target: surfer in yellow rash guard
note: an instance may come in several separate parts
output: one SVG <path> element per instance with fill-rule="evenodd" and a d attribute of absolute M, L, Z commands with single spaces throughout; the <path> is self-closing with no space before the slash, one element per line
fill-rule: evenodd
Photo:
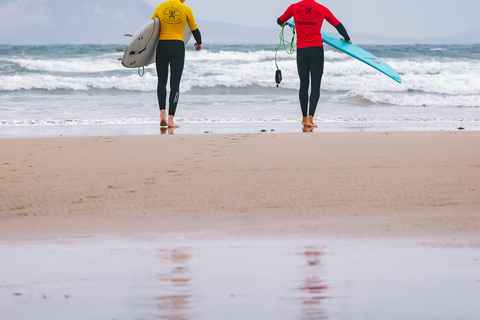
<path fill-rule="evenodd" d="M 180 127 L 174 123 L 174 117 L 179 98 L 179 88 L 184 66 L 185 53 L 184 34 L 185 27 L 187 23 L 196 41 L 194 49 L 198 51 L 202 49 L 202 44 L 201 35 L 196 24 L 192 10 L 184 4 L 185 0 L 169 0 L 157 7 L 151 19 L 159 17 L 160 23 L 160 34 L 156 54 L 156 67 L 158 79 L 157 94 L 160 111 L 160 126 L 164 127 L 175 128 Z M 167 93 L 166 88 L 169 68 L 170 66 L 170 88 L 168 120 L 166 114 L 166 101 Z"/>

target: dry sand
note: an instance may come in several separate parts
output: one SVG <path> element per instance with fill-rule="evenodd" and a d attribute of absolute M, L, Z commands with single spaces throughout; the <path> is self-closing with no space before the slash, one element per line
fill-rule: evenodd
<path fill-rule="evenodd" d="M 0 240 L 32 239 L 69 234 L 200 234 L 204 237 L 241 236 L 308 236 L 360 238 L 436 238 L 447 243 L 480 244 L 480 132 L 409 132 L 375 133 L 327 133 L 188 135 L 0 139 Z"/>

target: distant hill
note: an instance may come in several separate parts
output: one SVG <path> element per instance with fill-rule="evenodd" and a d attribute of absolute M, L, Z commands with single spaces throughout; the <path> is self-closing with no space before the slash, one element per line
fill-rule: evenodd
<path fill-rule="evenodd" d="M 126 44 L 125 33 L 133 33 L 149 20 L 154 10 L 152 6 L 141 0 L 84 0 L 80 1 L 62 0 L 22 1 L 0 0 L 0 44 L 28 45 L 35 44 Z M 280 28 L 274 26 L 270 28 L 264 28 L 246 27 L 234 24 L 205 21 L 198 19 L 197 23 L 202 33 L 204 43 L 225 44 L 277 44 Z M 421 39 L 403 39 L 383 37 L 372 35 L 356 35 L 350 30 L 354 42 L 358 44 L 412 44 L 416 43 L 429 44 L 464 44 L 480 43 L 480 27 L 466 31 L 454 37 L 444 37 Z M 327 31 L 336 34 L 335 30 Z"/>
<path fill-rule="evenodd" d="M 150 18 L 154 10 L 151 6 L 140 0 L 84 0 L 80 1 L 48 0 L 33 2 L 5 0 L 0 1 L 0 44 L 47 44 L 124 43 L 123 34 L 134 32 Z"/>
<path fill-rule="evenodd" d="M 22 45 L 35 44 L 122 44 L 126 42 L 124 33 L 133 33 L 149 20 L 155 8 L 141 0 L 85 0 L 79 1 L 49 0 L 30 2 L 28 7 L 20 1 L 6 0 L 0 0 L 0 44 L 18 44 Z M 279 29 L 264 29 L 244 27 L 232 24 L 210 22 L 199 20 L 197 22 L 202 33 L 204 42 L 211 43 L 226 43 L 230 44 L 239 43 L 272 43 L 277 42 Z"/>
<path fill-rule="evenodd" d="M 416 38 L 394 38 L 372 35 L 352 35 L 353 40 L 357 43 L 366 44 L 428 44 L 432 45 L 441 44 L 447 45 L 460 44 L 480 44 L 480 25 L 479 27 L 473 28 L 457 34 L 453 36 L 445 37 Z"/>
<path fill-rule="evenodd" d="M 473 28 L 458 34 L 457 35 L 453 37 L 449 37 L 445 38 L 445 41 L 452 44 L 480 44 L 480 26 Z"/>

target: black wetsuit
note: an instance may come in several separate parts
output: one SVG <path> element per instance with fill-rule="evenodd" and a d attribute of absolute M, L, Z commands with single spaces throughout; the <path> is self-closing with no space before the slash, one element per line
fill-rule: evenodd
<path fill-rule="evenodd" d="M 320 89 L 324 66 L 324 51 L 323 46 L 318 46 L 316 47 L 312 47 L 302 48 L 297 50 L 297 69 L 300 80 L 300 85 L 299 96 L 302 114 L 305 118 L 308 115 L 314 116 L 320 95 Z M 311 87 L 310 100 L 309 95 L 310 77 L 311 79 Z M 308 104 L 311 107 L 308 109 Z"/>
<path fill-rule="evenodd" d="M 300 85 L 299 96 L 302 113 L 305 118 L 307 115 L 314 116 L 320 96 L 320 89 L 324 66 L 324 52 L 323 45 L 319 31 L 323 22 L 324 18 L 331 23 L 344 38 L 348 42 L 350 39 L 347 32 L 342 24 L 333 16 L 329 10 L 313 1 L 305 1 L 295 4 L 289 7 L 283 16 L 277 19 L 277 23 L 282 26 L 290 17 L 294 16 L 298 25 L 297 31 L 298 36 L 297 43 L 297 68 L 300 80 Z M 310 4 L 308 8 L 304 10 L 300 7 Z M 318 11 L 312 10 L 312 6 L 318 6 Z M 314 13 L 317 20 L 312 20 L 311 15 Z M 317 33 L 307 31 L 317 29 Z M 310 99 L 309 96 L 309 87 L 311 87 Z M 324 12 L 323 15 L 317 13 Z"/>
<path fill-rule="evenodd" d="M 179 40 L 159 40 L 157 45 L 156 58 L 156 68 L 158 77 L 157 94 L 160 110 L 166 109 L 166 100 L 167 92 L 166 88 L 168 77 L 168 69 L 170 66 L 170 86 L 169 107 L 168 114 L 174 116 L 175 114 L 179 98 L 179 93 L 180 83 L 183 71 L 185 58 L 185 45 L 183 41 Z M 197 29 L 192 32 L 197 44 L 201 44 L 202 43 L 200 31 Z"/>
<path fill-rule="evenodd" d="M 180 83 L 184 67 L 185 51 L 185 45 L 183 41 L 177 40 L 160 40 L 157 45 L 156 58 L 156 68 L 158 77 L 157 94 L 160 110 L 166 109 L 166 101 L 167 91 L 166 87 L 168 78 L 168 69 L 170 65 L 170 85 L 169 110 L 169 115 L 174 116 L 178 104 Z"/>

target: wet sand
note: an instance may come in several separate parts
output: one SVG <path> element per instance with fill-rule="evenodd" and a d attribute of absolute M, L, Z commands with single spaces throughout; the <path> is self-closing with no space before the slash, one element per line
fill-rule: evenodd
<path fill-rule="evenodd" d="M 63 320 L 74 315 L 90 319 L 358 319 L 477 319 L 480 311 L 477 301 L 480 293 L 479 256 L 480 234 L 480 132 L 372 132 L 368 133 L 250 134 L 81 137 L 0 139 L 0 318 L 23 320 Z"/>
<path fill-rule="evenodd" d="M 480 245 L 480 132 L 370 132 L 366 133 L 292 133 L 77 137 L 0 139 L 0 240 L 38 239 L 66 235 L 101 234 L 142 234 L 163 235 L 172 233 L 205 239 L 221 239 L 227 236 L 283 237 L 287 236 L 349 238 L 434 238 L 443 243 Z"/>
<path fill-rule="evenodd" d="M 20 320 L 58 320 L 71 319 L 73 314 L 78 319 L 197 319 L 202 320 L 241 319 L 303 319 L 308 320 L 331 319 L 446 319 L 471 320 L 478 319 L 480 287 L 479 263 L 480 255 L 478 248 L 446 248 L 406 241 L 336 240 L 328 239 L 278 240 L 186 241 L 173 238 L 159 240 L 97 237 L 28 242 L 0 246 L 0 318 Z"/>

